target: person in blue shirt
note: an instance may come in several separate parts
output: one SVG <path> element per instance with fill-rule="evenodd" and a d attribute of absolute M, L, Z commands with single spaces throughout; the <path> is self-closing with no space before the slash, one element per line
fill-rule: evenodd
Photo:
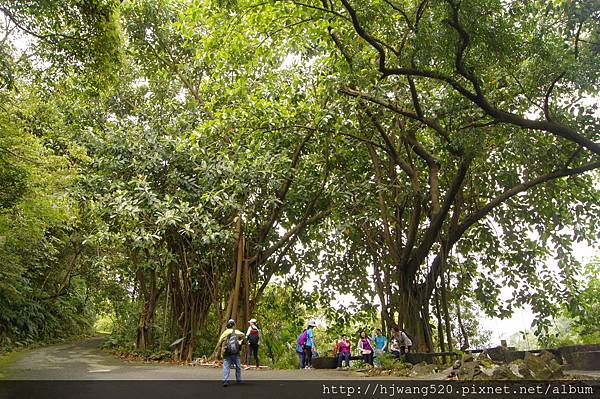
<path fill-rule="evenodd" d="M 296 350 L 299 360 L 299 368 L 304 370 L 305 366 L 305 359 L 304 344 L 300 343 L 301 338 L 304 334 L 306 332 L 306 328 L 298 337 L 297 341 Z"/>
<path fill-rule="evenodd" d="M 307 334 L 306 341 L 303 347 L 304 351 L 304 361 L 305 369 L 312 369 L 312 354 L 316 349 L 315 341 L 314 336 L 314 332 L 313 330 L 316 326 L 315 322 L 311 321 L 308 325 L 307 330 Z"/>
<path fill-rule="evenodd" d="M 379 328 L 377 328 L 374 335 L 372 340 L 375 346 L 374 355 L 374 361 L 376 368 L 381 366 L 380 362 L 380 358 L 383 354 L 387 345 L 387 338 L 382 334 L 382 330 Z"/>

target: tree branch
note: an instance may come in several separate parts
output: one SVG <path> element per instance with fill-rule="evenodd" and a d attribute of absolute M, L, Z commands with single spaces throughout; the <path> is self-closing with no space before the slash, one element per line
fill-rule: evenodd
<path fill-rule="evenodd" d="M 269 219 L 265 225 L 261 228 L 257 243 L 259 248 L 263 243 L 274 225 L 275 222 L 280 215 L 283 207 L 283 202 L 288 193 L 295 176 L 295 170 L 299 162 L 301 153 L 309 140 L 315 133 L 314 129 L 308 133 L 302 140 L 295 149 L 286 179 L 276 195 L 278 201 L 274 206 Z"/>
<path fill-rule="evenodd" d="M 416 178 L 416 173 L 414 169 L 405 161 L 400 157 L 397 151 L 383 127 L 372 112 L 367 107 L 363 107 L 365 111 L 370 118 L 372 122 L 383 139 L 386 146 L 386 151 L 391 157 L 396 165 L 400 166 L 405 173 L 412 179 Z"/>
<path fill-rule="evenodd" d="M 452 23 L 462 39 L 457 46 L 456 65 L 460 74 L 469 80 L 475 89 L 475 93 L 470 91 L 453 78 L 447 75 L 437 72 L 423 69 L 402 67 L 390 68 L 386 66 L 386 55 L 384 47 L 364 29 L 355 11 L 347 0 L 341 0 L 344 6 L 351 17 L 352 24 L 358 35 L 366 41 L 378 52 L 379 60 L 378 69 L 384 77 L 393 75 L 406 76 L 415 76 L 433 79 L 444 82 L 498 121 L 515 125 L 524 128 L 544 131 L 577 143 L 588 149 L 596 154 L 600 154 L 600 144 L 591 140 L 568 127 L 549 121 L 531 120 L 492 106 L 483 95 L 480 85 L 474 75 L 464 67 L 462 59 L 466 47 L 469 43 L 469 35 L 458 22 L 458 5 L 450 0 L 453 17 Z"/>
<path fill-rule="evenodd" d="M 468 157 L 463 160 L 453 181 L 449 191 L 446 196 L 444 203 L 439 212 L 431 221 L 430 225 L 425 231 L 421 242 L 410 259 L 407 266 L 406 271 L 406 276 L 413 276 L 427 256 L 433 244 L 437 239 L 445 218 L 462 187 L 463 182 L 472 160 L 472 158 Z"/>
<path fill-rule="evenodd" d="M 382 106 L 398 114 L 420 122 L 434 130 L 436 132 L 449 143 L 451 143 L 450 137 L 450 133 L 442 127 L 441 127 L 437 121 L 429 118 L 421 117 L 416 113 L 405 110 L 386 100 L 348 87 L 341 87 L 338 91 L 353 97 L 361 98 Z"/>
<path fill-rule="evenodd" d="M 552 120 L 549 109 L 549 99 L 555 86 L 560 79 L 564 76 L 566 72 L 562 71 L 564 72 L 561 73 L 554 79 L 553 80 L 545 94 L 544 105 L 543 109 L 545 117 L 547 121 L 551 122 Z"/>
<path fill-rule="evenodd" d="M 548 181 L 564 177 L 580 174 L 600 167 L 600 161 L 598 162 L 590 163 L 580 167 L 569 169 L 564 169 L 546 174 L 517 185 L 502 193 L 496 197 L 483 207 L 469 215 L 459 224 L 455 230 L 450 232 L 450 236 L 449 240 L 452 245 L 458 240 L 467 229 L 480 220 L 488 214 L 499 205 L 518 194 L 532 187 Z"/>
<path fill-rule="evenodd" d="M 377 187 L 379 207 L 383 225 L 384 239 L 390 253 L 393 257 L 395 262 L 399 262 L 399 255 L 390 232 L 390 225 L 388 219 L 388 209 L 383 194 L 383 188 L 381 168 L 377 155 L 373 147 L 367 144 L 369 154 L 371 158 L 375 174 L 375 179 Z"/>

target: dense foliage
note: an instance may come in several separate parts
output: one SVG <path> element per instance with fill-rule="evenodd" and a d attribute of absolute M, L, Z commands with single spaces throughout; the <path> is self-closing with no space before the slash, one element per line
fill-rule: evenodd
<path fill-rule="evenodd" d="M 598 85 L 600 78 L 599 1 L 374 1 L 326 0 L 286 1 L 93 0 L 84 2 L 0 1 L 0 103 L 0 345 L 9 347 L 89 332 L 96 319 L 111 320 L 112 344 L 144 353 L 166 349 L 183 361 L 212 351 L 223 322 L 233 317 L 242 326 L 253 315 L 262 319 L 265 350 L 273 365 L 293 365 L 290 346 L 308 317 L 318 317 L 329 329 L 323 342 L 332 342 L 341 330 L 353 335 L 359 328 L 405 326 L 420 350 L 468 348 L 487 344 L 477 319 L 478 311 L 505 318 L 517 307 L 530 306 L 537 316 L 533 327 L 543 343 L 552 344 L 554 319 L 560 315 L 572 318 L 578 340 L 594 340 L 598 304 L 597 269 L 583 267 L 573 251 L 575 241 L 597 248 L 600 219 Z M 350 305 L 339 300 L 343 294 L 355 298 Z M 306 281 L 319 280 L 310 293 Z"/>

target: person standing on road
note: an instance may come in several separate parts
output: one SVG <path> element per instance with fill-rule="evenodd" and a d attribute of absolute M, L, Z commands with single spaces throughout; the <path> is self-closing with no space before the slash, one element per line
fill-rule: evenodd
<path fill-rule="evenodd" d="M 246 365 L 248 367 L 250 367 L 250 359 L 253 354 L 256 364 L 256 368 L 259 368 L 258 347 L 259 349 L 260 331 L 257 325 L 257 320 L 253 318 L 248 322 L 250 325 L 246 333 L 246 337 L 248 344 L 248 349 Z"/>
<path fill-rule="evenodd" d="M 306 339 L 303 347 L 304 351 L 304 361 L 305 369 L 312 369 L 312 355 L 316 348 L 314 336 L 314 328 L 316 327 L 316 323 L 314 321 L 310 321 L 307 328 Z"/>
<path fill-rule="evenodd" d="M 298 354 L 299 362 L 299 369 L 304 369 L 305 365 L 305 361 L 304 344 L 306 341 L 307 329 L 304 329 L 299 335 L 297 339 L 296 352 Z"/>
<path fill-rule="evenodd" d="M 235 328 L 235 321 L 231 319 L 227 323 L 225 331 L 221 335 L 217 345 L 220 349 L 219 353 L 223 360 L 223 387 L 227 387 L 229 383 L 230 368 L 232 364 L 235 366 L 236 379 L 236 383 L 241 384 L 242 380 L 241 363 L 240 358 L 241 346 L 245 340 L 245 334 Z"/>

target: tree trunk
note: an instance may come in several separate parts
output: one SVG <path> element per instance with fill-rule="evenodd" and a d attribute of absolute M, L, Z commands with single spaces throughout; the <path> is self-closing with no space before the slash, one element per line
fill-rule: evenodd
<path fill-rule="evenodd" d="M 426 352 L 430 351 L 427 333 L 423 318 L 423 304 L 419 290 L 412 284 L 406 284 L 404 279 L 401 279 L 400 289 L 398 293 L 399 303 L 398 326 L 406 331 L 413 339 L 413 351 Z"/>
<path fill-rule="evenodd" d="M 461 301 L 459 297 L 456 302 L 456 304 L 457 318 L 462 337 L 463 337 L 463 344 L 461 347 L 461 351 L 463 351 L 469 348 L 470 344 L 469 342 L 469 338 L 465 328 L 462 322 L 462 320 L 459 301 Z"/>
<path fill-rule="evenodd" d="M 437 323 L 438 344 L 441 352 L 446 352 L 445 345 L 443 327 L 440 305 L 438 290 L 437 285 L 434 292 L 434 294 Z M 444 361 L 445 363 L 445 358 Z"/>
<path fill-rule="evenodd" d="M 426 347 L 426 351 L 429 352 L 433 351 L 434 348 L 432 336 L 432 331 L 430 323 L 430 319 L 429 302 L 428 300 L 422 300 L 423 305 L 421 311 L 421 318 L 423 326 L 423 330 L 425 341 Z"/>
<path fill-rule="evenodd" d="M 143 307 L 138 319 L 136 342 L 136 348 L 141 351 L 152 349 L 154 342 L 151 329 L 160 292 L 157 288 L 156 274 L 156 270 L 152 270 L 144 271 L 139 261 L 138 253 L 134 252 L 132 255 L 132 259 L 136 268 L 136 278 L 139 285 L 139 294 L 143 301 Z M 150 258 L 147 250 L 146 252 L 146 259 Z M 147 285 L 146 279 L 147 274 L 149 280 Z"/>
<path fill-rule="evenodd" d="M 444 317 L 446 333 L 448 346 L 448 351 L 453 351 L 453 347 L 451 329 L 451 324 L 450 320 L 448 303 L 447 296 L 447 283 L 445 278 L 445 274 L 443 271 L 440 275 L 441 283 L 441 290 L 442 308 L 444 313 Z"/>
<path fill-rule="evenodd" d="M 179 360 L 191 361 L 196 344 L 197 333 L 206 321 L 207 317 L 214 295 L 213 291 L 215 287 L 213 263 L 199 258 L 196 252 L 190 249 L 186 240 L 174 232 L 168 243 L 171 252 L 178 255 L 179 260 L 169 265 L 169 279 L 171 298 L 171 317 L 177 333 L 177 337 L 180 341 L 177 347 Z"/>

